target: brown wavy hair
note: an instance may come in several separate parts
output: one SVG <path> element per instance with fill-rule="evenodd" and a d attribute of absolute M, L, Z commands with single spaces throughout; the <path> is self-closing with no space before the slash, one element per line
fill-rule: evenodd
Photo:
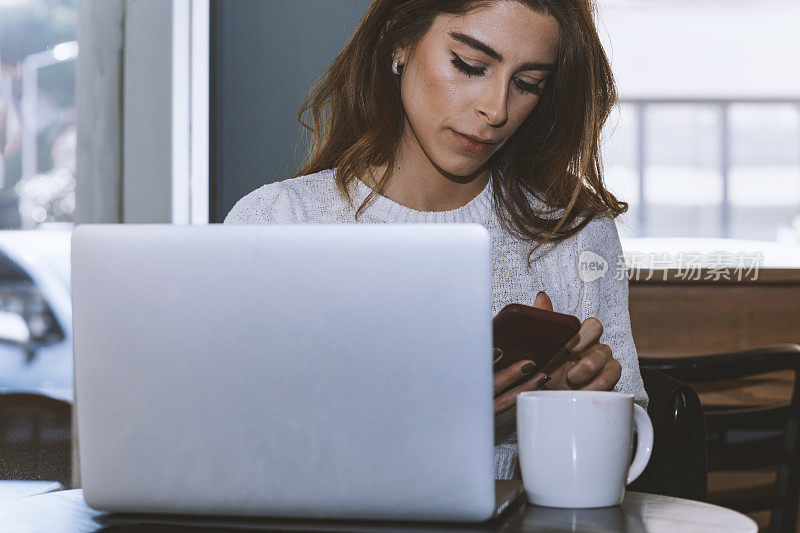
<path fill-rule="evenodd" d="M 597 215 L 606 214 L 613 219 L 628 210 L 628 203 L 616 199 L 604 186 L 600 153 L 600 132 L 617 99 L 612 71 L 594 25 L 595 10 L 591 0 L 515 0 L 540 13 L 554 17 L 559 25 L 555 68 L 534 110 L 487 164 L 492 176 L 494 208 L 504 229 L 520 238 L 537 243 L 527 257 L 547 242 L 553 246 L 579 232 Z M 299 123 L 313 135 L 310 153 L 293 178 L 334 167 L 337 187 L 352 206 L 349 186 L 353 180 L 367 176 L 371 167 L 387 165 L 374 190 L 356 210 L 356 219 L 374 195 L 383 191 L 391 176 L 404 125 L 404 115 L 398 82 L 391 70 L 392 53 L 399 47 L 413 47 L 427 32 L 438 14 L 463 14 L 494 3 L 484 0 L 373 0 L 344 49 L 315 82 L 298 114 Z M 531 196 L 544 203 L 549 211 L 543 214 L 532 206 Z M 310 124 L 303 120 L 310 113 Z"/>

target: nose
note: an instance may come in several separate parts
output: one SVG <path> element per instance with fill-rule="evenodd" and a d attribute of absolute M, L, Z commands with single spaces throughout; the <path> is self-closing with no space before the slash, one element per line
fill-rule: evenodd
<path fill-rule="evenodd" d="M 498 80 L 498 82 L 482 91 L 475 110 L 481 115 L 486 118 L 490 125 L 497 127 L 504 125 L 508 119 L 508 86 L 503 82 Z"/>

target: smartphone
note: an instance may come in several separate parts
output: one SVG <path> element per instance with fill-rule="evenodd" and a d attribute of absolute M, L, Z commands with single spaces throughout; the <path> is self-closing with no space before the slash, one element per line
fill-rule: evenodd
<path fill-rule="evenodd" d="M 501 370 L 519 361 L 527 359 L 534 361 L 541 370 L 574 335 L 578 333 L 581 323 L 577 317 L 520 304 L 509 304 L 500 310 L 493 320 L 494 371 Z"/>

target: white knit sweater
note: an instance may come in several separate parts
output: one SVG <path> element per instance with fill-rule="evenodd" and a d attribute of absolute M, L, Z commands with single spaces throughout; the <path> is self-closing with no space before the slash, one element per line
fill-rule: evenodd
<path fill-rule="evenodd" d="M 376 195 L 361 213 L 357 222 L 366 223 L 449 223 L 472 222 L 484 225 L 490 233 L 492 258 L 492 314 L 511 302 L 532 305 L 538 291 L 545 291 L 552 301 L 554 311 L 575 315 L 582 321 L 591 316 L 598 318 L 604 326 L 600 342 L 610 345 L 614 357 L 622 364 L 622 374 L 615 390 L 633 394 L 635 402 L 646 408 L 648 402 L 639 369 L 636 349 L 632 338 L 628 307 L 628 284 L 619 236 L 613 219 L 607 216 L 597 217 L 578 233 L 557 245 L 553 250 L 539 258 L 541 248 L 533 254 L 533 269 L 528 269 L 526 259 L 532 245 L 515 238 L 502 228 L 493 210 L 491 179 L 485 189 L 465 206 L 449 211 L 418 211 L 397 203 L 382 195 Z M 353 223 L 355 212 L 371 190 L 362 182 L 356 179 L 351 186 L 353 205 L 349 205 L 335 186 L 332 169 L 318 173 L 264 185 L 239 200 L 226 217 L 225 223 L 242 224 L 286 223 Z M 495 418 L 495 474 L 497 479 L 520 478 L 515 422 L 517 413 L 513 408 Z M 592 280 L 579 274 L 578 263 L 581 252 L 591 251 L 603 258 L 609 267 L 604 276 Z M 532 198 L 533 205 L 546 213 L 549 209 Z"/>

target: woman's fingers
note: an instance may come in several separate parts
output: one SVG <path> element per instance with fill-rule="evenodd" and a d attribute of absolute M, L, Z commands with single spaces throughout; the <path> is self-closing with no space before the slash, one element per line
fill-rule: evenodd
<path fill-rule="evenodd" d="M 586 350 L 594 344 L 598 343 L 603 331 L 603 326 L 599 319 L 593 317 L 589 317 L 583 321 L 578 333 L 564 345 L 565 349 L 572 353 L 581 352 Z"/>
<path fill-rule="evenodd" d="M 581 388 L 600 379 L 600 382 L 594 384 L 595 387 L 600 386 L 613 378 L 612 388 L 619 378 L 618 374 L 615 379 L 614 374 L 619 370 L 621 374 L 621 365 L 613 358 L 610 346 L 605 344 L 596 344 L 584 353 L 576 364 L 567 372 L 566 377 L 570 387 Z"/>
<path fill-rule="evenodd" d="M 537 366 L 533 361 L 527 360 L 522 360 L 504 369 L 494 373 L 494 395 L 496 396 L 516 383 L 525 377 L 533 374 L 537 370 Z"/>
<path fill-rule="evenodd" d="M 603 331 L 603 326 L 600 320 L 595 317 L 589 317 L 583 321 L 578 333 L 563 346 L 569 354 L 583 351 L 587 349 L 592 345 L 599 341 Z M 552 301 L 545 291 L 540 291 L 536 296 L 532 306 L 550 311 L 554 311 Z"/>
<path fill-rule="evenodd" d="M 553 305 L 551 300 L 548 295 L 544 291 L 540 291 L 536 296 L 534 302 L 532 306 L 538 308 L 553 311 Z"/>
<path fill-rule="evenodd" d="M 598 343 L 603 331 L 603 326 L 599 319 L 594 317 L 590 317 L 584 320 L 578 333 L 569 340 L 544 367 L 542 371 L 552 374 L 569 362 L 579 360 L 578 354 L 587 350 L 592 346 Z"/>
<path fill-rule="evenodd" d="M 493 365 L 497 364 L 504 357 L 504 353 L 503 350 L 497 347 L 493 347 Z"/>
<path fill-rule="evenodd" d="M 619 380 L 621 376 L 622 367 L 619 362 L 612 358 L 604 367 L 602 371 L 595 377 L 595 379 L 581 387 L 581 390 L 590 390 L 607 391 L 612 390 Z"/>
<path fill-rule="evenodd" d="M 503 412 L 514 406 L 516 401 L 516 396 L 521 392 L 537 390 L 550 380 L 549 376 L 543 373 L 537 373 L 534 377 L 523 383 L 507 391 L 500 395 L 495 397 L 494 404 L 494 411 L 495 415 Z"/>

